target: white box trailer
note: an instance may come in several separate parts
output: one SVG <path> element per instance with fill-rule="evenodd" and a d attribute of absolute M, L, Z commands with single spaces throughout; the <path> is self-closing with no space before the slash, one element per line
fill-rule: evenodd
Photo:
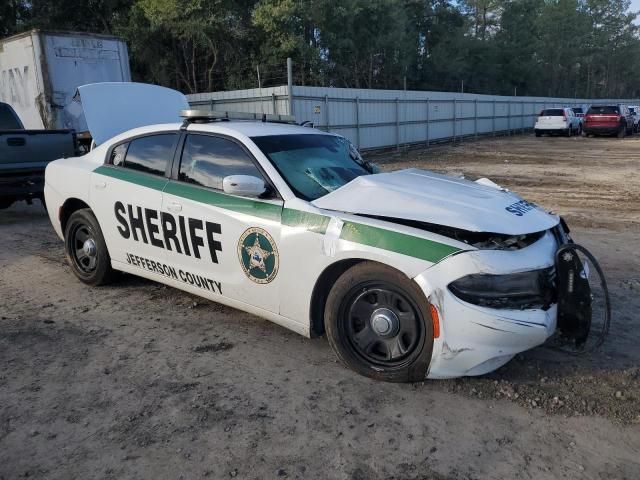
<path fill-rule="evenodd" d="M 98 82 L 131 81 L 127 46 L 123 40 L 112 36 L 87 33 L 33 30 L 0 40 L 0 101 L 10 104 L 15 110 L 27 129 L 73 129 L 80 134 L 87 131 L 81 104 L 74 99 L 78 86 Z"/>

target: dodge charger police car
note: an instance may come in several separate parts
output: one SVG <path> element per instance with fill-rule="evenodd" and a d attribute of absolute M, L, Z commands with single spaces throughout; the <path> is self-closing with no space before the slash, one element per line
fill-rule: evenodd
<path fill-rule="evenodd" d="M 560 219 L 486 179 L 474 182 L 417 169 L 380 173 L 342 136 L 297 125 L 282 116 L 257 116 L 256 120 L 233 119 L 231 113 L 191 112 L 183 94 L 157 86 L 130 83 L 109 83 L 80 86 L 79 95 L 95 145 L 91 152 L 81 157 L 56 160 L 46 170 L 45 196 L 51 223 L 63 241 L 74 275 L 90 286 L 112 281 L 116 270 L 145 277 L 263 317 L 308 337 L 325 334 L 340 360 L 361 374 L 391 382 L 485 374 L 508 362 L 515 354 L 542 344 L 556 330 L 558 310 L 555 252 L 568 238 Z"/>

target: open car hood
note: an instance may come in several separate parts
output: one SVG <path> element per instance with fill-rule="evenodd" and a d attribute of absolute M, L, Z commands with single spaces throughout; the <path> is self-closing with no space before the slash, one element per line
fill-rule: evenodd
<path fill-rule="evenodd" d="M 156 85 L 128 82 L 105 82 L 85 85 L 78 87 L 78 96 L 83 109 L 88 129 L 93 139 L 98 145 L 119 134 L 134 128 L 156 124 L 175 123 L 181 121 L 180 112 L 189 108 L 188 102 L 183 94 L 177 91 Z"/>
<path fill-rule="evenodd" d="M 323 209 L 357 214 L 417 221 L 462 229 L 467 231 L 517 235 L 539 232 L 555 226 L 559 221 L 558 217 L 547 213 L 538 207 L 505 190 L 466 180 L 418 169 L 408 169 L 393 172 L 361 176 L 311 203 Z"/>

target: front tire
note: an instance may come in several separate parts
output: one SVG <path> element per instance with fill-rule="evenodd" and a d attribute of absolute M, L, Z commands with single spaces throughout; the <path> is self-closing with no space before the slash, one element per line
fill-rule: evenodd
<path fill-rule="evenodd" d="M 114 272 L 111 266 L 111 261 L 104 238 L 97 220 L 90 209 L 81 209 L 74 212 L 67 222 L 65 229 L 65 249 L 68 261 L 75 275 L 84 283 L 94 286 L 105 284 L 112 280 Z"/>
<path fill-rule="evenodd" d="M 363 262 L 346 271 L 333 285 L 326 302 L 324 321 L 329 342 L 341 362 L 358 373 L 371 378 L 391 382 L 417 382 L 425 379 L 431 359 L 433 344 L 433 327 L 429 303 L 418 286 L 400 272 L 384 265 L 372 262 Z"/>

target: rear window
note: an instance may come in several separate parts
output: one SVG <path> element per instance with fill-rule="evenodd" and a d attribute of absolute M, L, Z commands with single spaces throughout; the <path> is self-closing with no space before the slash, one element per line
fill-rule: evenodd
<path fill-rule="evenodd" d="M 542 111 L 540 116 L 564 116 L 564 110 L 562 109 L 546 109 Z"/>
<path fill-rule="evenodd" d="M 587 114 L 619 114 L 619 107 L 617 106 L 591 106 L 588 111 Z"/>
<path fill-rule="evenodd" d="M 16 117 L 13 111 L 8 105 L 0 103 L 0 130 L 15 130 L 22 129 L 22 126 Z"/>

